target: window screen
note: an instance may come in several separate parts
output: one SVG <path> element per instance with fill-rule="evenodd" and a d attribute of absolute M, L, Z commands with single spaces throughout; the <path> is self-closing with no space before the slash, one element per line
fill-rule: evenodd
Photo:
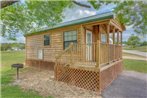
<path fill-rule="evenodd" d="M 107 37 L 105 33 L 102 33 L 101 36 L 101 41 L 102 43 L 106 43 L 107 41 Z"/>
<path fill-rule="evenodd" d="M 68 32 L 64 32 L 64 49 L 66 48 L 71 44 L 69 43 L 73 43 L 76 44 L 77 42 L 77 32 L 75 31 L 66 31 Z"/>
<path fill-rule="evenodd" d="M 48 35 L 44 35 L 44 46 L 49 45 L 50 45 L 50 36 Z"/>

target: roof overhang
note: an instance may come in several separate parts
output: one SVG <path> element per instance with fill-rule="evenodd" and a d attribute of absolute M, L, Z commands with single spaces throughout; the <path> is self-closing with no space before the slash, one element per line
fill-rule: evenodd
<path fill-rule="evenodd" d="M 86 23 L 97 21 L 105 20 L 106 19 L 110 19 L 114 18 L 114 16 L 113 12 L 109 12 L 107 13 L 98 14 L 96 15 L 87 17 L 79 19 L 66 22 L 62 23 L 59 24 L 55 26 L 50 28 L 46 28 L 42 30 L 40 30 L 36 32 L 32 32 L 25 35 L 25 36 L 29 36 L 37 34 L 41 34 L 39 33 L 44 32 L 51 30 L 59 28 L 63 28 L 64 27 L 76 25 Z"/>

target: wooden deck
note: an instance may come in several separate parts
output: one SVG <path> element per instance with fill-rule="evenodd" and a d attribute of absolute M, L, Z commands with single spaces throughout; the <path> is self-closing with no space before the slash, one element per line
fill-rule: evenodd
<path fill-rule="evenodd" d="M 87 50 L 86 44 L 84 45 L 77 45 L 75 46 L 72 44 L 63 52 L 56 57 L 56 64 L 54 69 L 55 71 L 55 76 L 56 80 L 65 82 L 79 87 L 84 88 L 88 90 L 92 90 L 100 93 L 105 88 L 113 81 L 122 70 L 122 57 L 121 53 L 122 49 L 120 45 L 115 45 L 100 43 L 98 42 L 91 45 L 90 45 L 92 48 L 92 52 Z M 94 55 L 88 55 L 85 53 L 91 53 Z"/>

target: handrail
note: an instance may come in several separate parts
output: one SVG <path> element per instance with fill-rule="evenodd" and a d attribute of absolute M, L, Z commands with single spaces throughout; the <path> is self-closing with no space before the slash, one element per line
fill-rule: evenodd
<path fill-rule="evenodd" d="M 62 52 L 57 56 L 55 57 L 56 61 L 56 65 L 58 65 L 59 61 L 57 61 L 63 58 L 61 57 L 69 51 L 71 54 L 71 50 L 73 46 L 73 43 L 72 43 L 68 46 L 70 47 L 68 47 Z M 67 63 L 67 61 L 65 65 L 69 65 Z M 70 60 L 72 59 L 71 57 Z"/>
<path fill-rule="evenodd" d="M 69 47 L 66 48 L 62 53 L 55 57 L 56 59 L 60 59 L 58 58 L 62 57 L 63 53 L 64 54 L 73 47 L 73 43 L 72 42 L 69 46 Z"/>

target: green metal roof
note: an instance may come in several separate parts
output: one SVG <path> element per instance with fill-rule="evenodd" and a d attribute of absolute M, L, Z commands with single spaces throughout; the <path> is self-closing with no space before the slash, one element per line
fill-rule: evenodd
<path fill-rule="evenodd" d="M 91 22 L 96 21 L 100 21 L 101 20 L 114 18 L 114 16 L 113 12 L 106 12 L 108 13 L 104 13 L 91 16 L 83 18 L 82 18 L 75 20 L 70 21 L 62 23 L 58 23 L 60 24 L 54 26 L 50 28 L 46 28 L 42 30 L 40 30 L 36 32 L 29 33 L 24 36 L 27 36 L 37 34 L 41 34 L 39 33 L 43 32 L 55 29 L 65 27 L 79 24 Z"/>

